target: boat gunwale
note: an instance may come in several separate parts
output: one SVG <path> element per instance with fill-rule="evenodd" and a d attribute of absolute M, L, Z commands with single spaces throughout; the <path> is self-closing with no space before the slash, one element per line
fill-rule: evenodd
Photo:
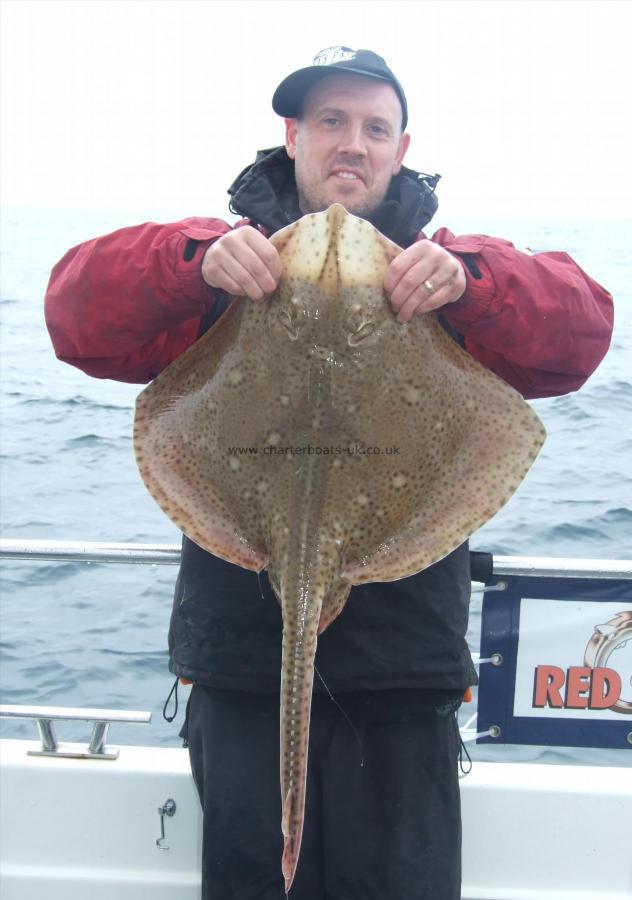
<path fill-rule="evenodd" d="M 176 544 L 145 544 L 129 542 L 124 543 L 89 541 L 73 541 L 1 538 L 0 543 L 0 559 L 15 559 L 41 561 L 141 564 L 162 565 L 179 565 L 181 556 L 181 547 Z M 607 559 L 557 557 L 540 557 L 493 555 L 493 573 L 495 577 L 518 576 L 560 578 L 591 578 L 607 580 L 632 580 L 632 559 L 615 560 Z"/>

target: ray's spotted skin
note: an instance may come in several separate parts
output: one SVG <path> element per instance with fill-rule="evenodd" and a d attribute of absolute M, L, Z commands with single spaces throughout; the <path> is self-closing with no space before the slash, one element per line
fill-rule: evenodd
<path fill-rule="evenodd" d="M 283 654 L 281 688 L 281 790 L 283 843 L 282 872 L 289 892 L 298 861 L 303 824 L 311 698 L 317 637 L 340 614 L 353 584 L 395 580 L 419 572 L 450 553 L 500 509 L 522 481 L 546 437 L 538 417 L 515 391 L 472 359 L 446 334 L 432 314 L 399 325 L 383 290 L 384 271 L 401 249 L 336 203 L 325 212 L 308 215 L 271 237 L 284 267 L 277 291 L 263 304 L 236 300 L 215 327 L 158 377 L 137 399 L 134 444 L 140 472 L 154 499 L 188 537 L 213 554 L 256 572 L 266 568 L 283 613 Z"/>

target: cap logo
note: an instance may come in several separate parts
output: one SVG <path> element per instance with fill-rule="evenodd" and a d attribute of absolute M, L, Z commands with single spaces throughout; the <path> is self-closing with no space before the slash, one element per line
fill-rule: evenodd
<path fill-rule="evenodd" d="M 320 66 L 332 65 L 341 61 L 352 60 L 356 58 L 356 52 L 347 47 L 335 46 L 320 51 L 314 58 L 313 65 Z"/>

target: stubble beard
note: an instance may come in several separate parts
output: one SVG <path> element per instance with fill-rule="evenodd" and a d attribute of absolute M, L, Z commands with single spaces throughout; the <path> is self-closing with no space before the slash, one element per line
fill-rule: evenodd
<path fill-rule="evenodd" d="M 341 199 L 335 200 L 328 199 L 322 190 L 317 187 L 313 189 L 303 181 L 300 172 L 295 172 L 300 212 L 304 215 L 325 211 L 335 202 L 340 203 L 351 214 L 363 218 L 367 218 L 378 208 L 386 195 L 386 190 L 380 198 L 368 196 L 361 200 L 353 201 L 352 199 L 346 200 Z"/>
<path fill-rule="evenodd" d="M 311 198 L 299 190 L 298 192 L 300 212 L 304 215 L 325 211 L 334 203 L 339 203 L 351 214 L 362 218 L 366 218 L 370 216 L 381 203 L 383 198 L 378 202 L 355 202 L 342 199 L 330 200 L 322 196 L 318 198 L 314 197 Z"/>

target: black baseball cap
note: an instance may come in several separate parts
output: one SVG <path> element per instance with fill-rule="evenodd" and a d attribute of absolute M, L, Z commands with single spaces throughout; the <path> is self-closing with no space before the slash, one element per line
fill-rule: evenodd
<path fill-rule="evenodd" d="M 277 88 L 272 98 L 272 107 L 278 115 L 288 118 L 295 118 L 299 115 L 302 102 L 309 89 L 324 77 L 337 71 L 354 73 L 388 82 L 392 85 L 399 99 L 402 110 L 402 131 L 406 126 L 408 118 L 407 101 L 402 87 L 382 57 L 369 50 L 361 49 L 355 51 L 348 47 L 334 46 L 320 51 L 314 58 L 312 65 L 296 71 L 284 79 Z"/>

